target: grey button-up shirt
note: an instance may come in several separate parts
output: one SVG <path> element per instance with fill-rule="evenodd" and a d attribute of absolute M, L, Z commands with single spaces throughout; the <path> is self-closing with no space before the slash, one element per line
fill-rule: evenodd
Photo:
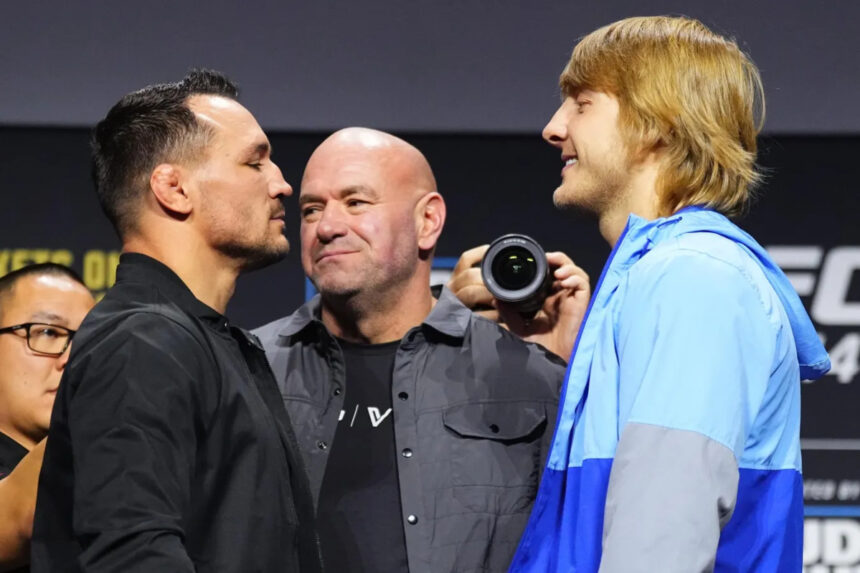
<path fill-rule="evenodd" d="M 564 362 L 540 346 L 527 343 L 495 324 L 472 313 L 445 289 L 425 322 L 406 333 L 396 354 L 392 383 L 393 418 L 397 451 L 411 454 L 396 456 L 409 568 L 412 573 L 431 572 L 506 571 L 530 512 L 555 423 L 557 404 L 565 370 Z M 255 330 L 262 342 L 280 388 L 306 462 L 315 502 L 318 496 L 340 412 L 343 407 L 346 376 L 341 348 L 319 319 L 320 300 L 317 296 L 291 315 Z"/>

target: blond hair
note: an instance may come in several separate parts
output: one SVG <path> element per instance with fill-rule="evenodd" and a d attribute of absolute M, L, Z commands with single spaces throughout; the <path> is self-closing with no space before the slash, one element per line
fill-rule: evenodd
<path fill-rule="evenodd" d="M 632 154 L 661 146 L 665 157 L 657 181 L 659 214 L 665 216 L 689 205 L 705 205 L 732 217 L 746 210 L 753 190 L 761 178 L 755 167 L 756 138 L 764 119 L 764 94 L 758 69 L 733 41 L 716 34 L 698 21 L 681 17 L 636 17 L 619 21 L 592 32 L 578 43 L 559 81 L 564 95 L 573 95 L 584 89 L 606 92 L 619 98 L 619 128 Z"/>

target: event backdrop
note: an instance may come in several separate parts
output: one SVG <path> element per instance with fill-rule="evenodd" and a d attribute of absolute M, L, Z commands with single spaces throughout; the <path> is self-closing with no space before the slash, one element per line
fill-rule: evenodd
<path fill-rule="evenodd" d="M 804 481 L 807 516 L 804 561 L 808 573 L 860 571 L 860 356 L 860 229 L 856 223 L 860 206 L 860 137 L 778 137 L 762 137 L 760 159 L 768 177 L 750 214 L 740 223 L 767 247 L 792 280 L 808 309 L 832 357 L 833 372 L 818 382 L 803 384 Z M 594 285 L 609 250 L 597 232 L 596 224 L 584 215 L 555 211 L 550 200 L 561 170 L 559 153 L 542 142 L 537 135 L 403 135 L 424 151 L 436 171 L 439 187 L 448 205 L 448 220 L 437 253 L 441 266 L 449 266 L 462 251 L 508 232 L 528 233 L 549 250 L 564 250 L 588 271 Z M 0 195 L 0 275 L 31 262 L 52 260 L 73 266 L 96 294 L 113 284 L 119 245 L 97 204 L 90 181 L 86 129 L 0 128 Z M 228 313 L 236 323 L 251 328 L 293 311 L 305 298 L 306 284 L 298 260 L 298 213 L 295 196 L 287 200 L 288 234 L 294 250 L 284 262 L 241 278 Z M 325 134 L 271 134 L 276 159 L 298 195 L 304 162 Z"/>

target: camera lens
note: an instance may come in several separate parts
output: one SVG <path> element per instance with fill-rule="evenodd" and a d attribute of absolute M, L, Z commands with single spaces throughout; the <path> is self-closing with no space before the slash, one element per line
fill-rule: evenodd
<path fill-rule="evenodd" d="M 527 287 L 535 278 L 537 271 L 537 265 L 533 254 L 521 246 L 511 246 L 499 252 L 493 260 L 492 273 L 502 288 L 510 290 L 518 290 Z"/>
<path fill-rule="evenodd" d="M 552 282 L 544 251 L 536 241 L 525 235 L 517 234 L 509 234 L 498 238 L 490 244 L 481 264 L 482 277 L 489 291 L 497 300 L 510 304 L 524 316 L 532 316 L 542 305 L 550 290 Z"/>

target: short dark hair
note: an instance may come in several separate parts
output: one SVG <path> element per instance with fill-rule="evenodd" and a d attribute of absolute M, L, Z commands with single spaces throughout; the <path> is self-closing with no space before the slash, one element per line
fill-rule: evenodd
<path fill-rule="evenodd" d="M 211 129 L 197 121 L 195 115 L 188 106 L 188 99 L 195 95 L 216 95 L 236 100 L 238 96 L 238 86 L 221 73 L 213 70 L 191 70 L 180 82 L 152 85 L 124 96 L 96 126 L 91 137 L 92 171 L 98 197 L 103 210 L 121 238 L 135 228 L 135 214 L 139 200 L 148 188 L 151 171 L 162 161 L 195 160 L 212 136 Z"/>
<path fill-rule="evenodd" d="M 4 304 L 18 282 L 26 277 L 35 276 L 58 276 L 67 278 L 78 283 L 86 288 L 85 284 L 79 275 L 72 269 L 66 266 L 60 264 L 49 262 L 44 263 L 32 264 L 10 272 L 0 278 L 0 314 L 2 314 Z"/>

